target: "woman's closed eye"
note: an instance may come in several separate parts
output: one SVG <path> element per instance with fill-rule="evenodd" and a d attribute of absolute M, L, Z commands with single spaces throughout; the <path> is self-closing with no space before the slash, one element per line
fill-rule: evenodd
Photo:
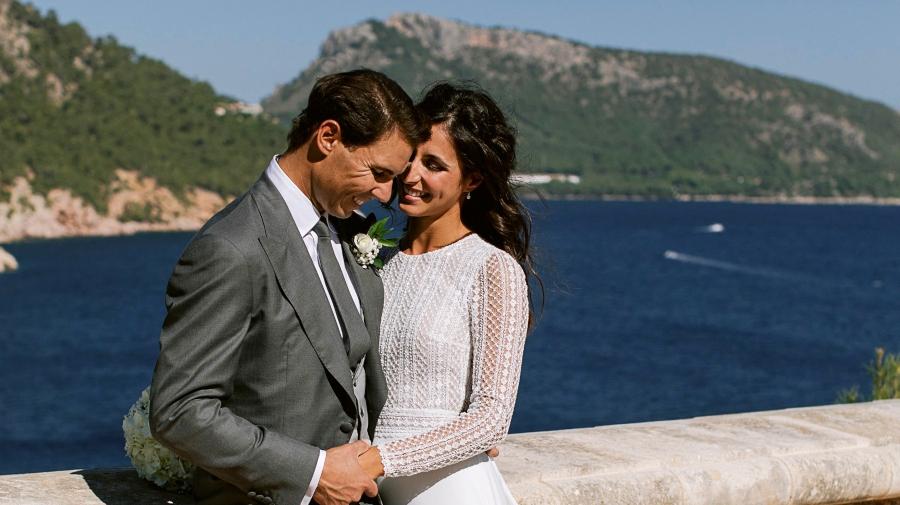
<path fill-rule="evenodd" d="M 388 181 L 393 178 L 393 174 L 389 171 L 375 168 L 371 169 L 371 170 L 374 177 L 377 181 L 382 182 Z"/>
<path fill-rule="evenodd" d="M 444 171 L 448 169 L 446 165 L 439 160 L 438 158 L 429 156 L 423 159 L 423 164 L 428 170 L 436 172 L 440 171 Z"/>

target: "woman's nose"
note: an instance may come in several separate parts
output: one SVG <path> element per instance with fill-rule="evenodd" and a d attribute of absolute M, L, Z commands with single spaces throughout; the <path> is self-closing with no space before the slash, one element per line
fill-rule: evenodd
<path fill-rule="evenodd" d="M 420 165 L 417 160 L 410 163 L 406 170 L 401 176 L 401 180 L 405 183 L 411 184 L 417 182 L 421 179 L 420 170 Z"/>

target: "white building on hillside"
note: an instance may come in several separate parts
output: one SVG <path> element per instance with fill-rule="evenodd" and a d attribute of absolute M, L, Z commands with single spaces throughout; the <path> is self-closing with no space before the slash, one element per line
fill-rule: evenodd
<path fill-rule="evenodd" d="M 534 185 L 546 184 L 552 182 L 561 182 L 573 184 L 580 184 L 581 180 L 581 176 L 574 174 L 546 173 L 527 173 L 525 174 L 514 174 L 512 177 L 513 182 L 521 184 Z"/>

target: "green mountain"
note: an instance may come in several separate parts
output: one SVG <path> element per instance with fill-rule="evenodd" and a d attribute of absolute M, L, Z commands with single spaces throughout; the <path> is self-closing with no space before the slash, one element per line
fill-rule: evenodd
<path fill-rule="evenodd" d="M 332 33 L 322 45 L 319 57 L 295 79 L 279 88 L 263 102 L 264 110 L 286 122 L 302 108 L 314 79 L 324 74 L 359 67 L 378 69 L 397 79 L 415 97 L 426 84 L 443 79 L 474 79 L 494 95 L 511 115 L 520 132 L 523 171 L 575 173 L 581 176 L 581 185 L 558 183 L 547 188 L 553 192 L 671 197 L 689 195 L 794 196 L 900 196 L 900 114 L 879 103 L 863 100 L 822 86 L 705 56 L 641 52 L 595 47 L 539 33 L 482 27 L 416 14 L 402 14 L 384 21 L 371 20 Z"/>
<path fill-rule="evenodd" d="M 257 114 L 228 97 L 118 43 L 113 37 L 92 38 L 78 23 L 61 24 L 55 15 L 13 0 L 0 1 L 0 191 L 0 224 L 14 222 L 11 216 L 36 206 L 28 201 L 11 202 L 11 184 L 25 177 L 36 194 L 46 195 L 54 188 L 66 189 L 106 216 L 119 221 L 171 222 L 188 212 L 158 194 L 161 187 L 186 202 L 197 188 L 221 195 L 241 193 L 258 174 L 263 161 L 282 147 L 287 122 L 302 108 L 314 79 L 323 74 L 363 66 L 387 72 L 415 96 L 429 83 L 443 79 L 474 79 L 490 91 L 508 111 L 521 134 L 522 171 L 580 174 L 582 184 L 550 183 L 548 192 L 668 197 L 690 195 L 900 197 L 900 114 L 890 108 L 820 86 L 709 57 L 638 52 L 593 47 L 543 34 L 499 28 L 486 28 L 415 14 L 397 15 L 385 21 L 371 20 L 329 34 L 317 60 L 263 102 L 265 113 Z M 47 200 L 45 221 L 67 221 L 73 208 L 59 209 Z M 28 235 L 24 227 L 9 237 Z M 134 193 L 122 197 L 122 187 Z"/>
<path fill-rule="evenodd" d="M 8 0 L 0 0 L 0 153 L 0 189 L 6 190 L 17 177 L 27 175 L 35 192 L 45 193 L 54 188 L 66 188 L 100 211 L 106 210 L 116 170 L 135 171 L 182 196 L 187 188 L 200 188 L 220 194 L 236 194 L 244 190 L 260 173 L 267 157 L 283 148 L 285 130 L 270 117 L 240 113 L 234 99 L 217 94 L 209 84 L 188 79 L 161 62 L 141 55 L 110 37 L 91 38 L 78 23 L 61 24 L 52 10 L 45 14 L 30 5 Z"/>

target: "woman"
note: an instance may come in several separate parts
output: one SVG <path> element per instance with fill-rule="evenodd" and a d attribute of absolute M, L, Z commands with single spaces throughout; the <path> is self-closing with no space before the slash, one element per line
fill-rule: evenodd
<path fill-rule="evenodd" d="M 497 105 L 486 93 L 449 84 L 434 85 L 417 108 L 431 121 L 431 140 L 420 146 L 400 185 L 400 209 L 409 216 L 406 238 L 382 271 L 386 301 L 381 326 L 380 349 L 389 396 L 379 418 L 373 443 L 380 452 L 385 475 L 378 488 L 385 505 L 414 504 L 515 504 L 493 461 L 483 453 L 498 444 L 507 433 L 514 406 L 530 309 L 525 270 L 532 272 L 529 244 L 529 218 L 510 185 L 510 175 L 515 166 L 515 134 Z"/>

